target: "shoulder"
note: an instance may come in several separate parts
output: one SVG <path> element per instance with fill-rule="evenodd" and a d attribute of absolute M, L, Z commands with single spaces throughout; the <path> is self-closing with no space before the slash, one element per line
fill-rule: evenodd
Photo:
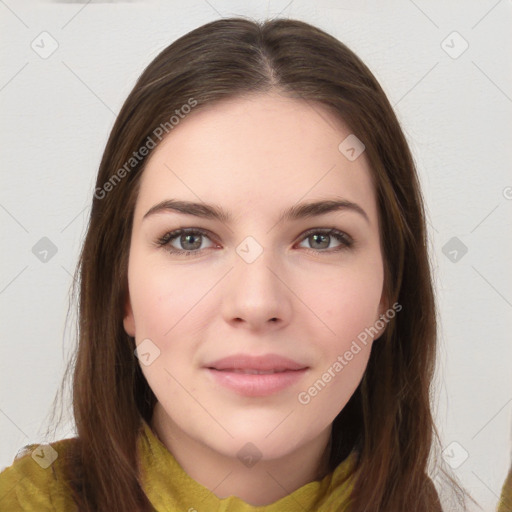
<path fill-rule="evenodd" d="M 499 503 L 498 512 L 509 512 L 512 508 L 512 466 L 511 466 L 505 481 L 502 486 L 501 495 Z"/>
<path fill-rule="evenodd" d="M 12 512 L 34 510 L 43 512 L 50 511 L 71 511 L 76 509 L 67 485 L 61 466 L 62 460 L 75 441 L 75 437 L 46 444 L 30 444 L 23 447 L 17 454 L 11 466 L 4 469 L 0 474 L 0 510 L 8 510 Z"/>

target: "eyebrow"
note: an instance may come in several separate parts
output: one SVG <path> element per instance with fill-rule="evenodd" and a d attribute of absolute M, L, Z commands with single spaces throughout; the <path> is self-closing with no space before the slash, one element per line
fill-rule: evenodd
<path fill-rule="evenodd" d="M 337 200 L 325 200 L 294 205 L 282 212 L 278 222 L 304 219 L 318 216 L 337 211 L 352 211 L 358 213 L 370 224 L 369 218 L 363 208 L 356 203 L 343 199 Z M 202 218 L 217 220 L 223 223 L 229 224 L 233 219 L 232 215 L 219 206 L 211 204 L 193 202 L 181 200 L 168 199 L 160 202 L 149 209 L 144 216 L 143 220 L 152 215 L 165 212 L 175 212 L 183 214 L 191 215 Z"/>

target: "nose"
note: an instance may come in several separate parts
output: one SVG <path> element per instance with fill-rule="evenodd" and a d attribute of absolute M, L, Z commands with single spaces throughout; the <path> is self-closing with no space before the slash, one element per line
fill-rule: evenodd
<path fill-rule="evenodd" d="M 236 255 L 234 261 L 234 267 L 227 277 L 223 293 L 222 313 L 226 321 L 238 327 L 242 325 L 251 330 L 258 330 L 282 328 L 289 323 L 292 315 L 291 297 L 293 294 L 286 282 L 286 276 L 280 265 L 276 263 L 275 258 L 270 250 L 264 250 L 254 261 L 249 262 Z"/>

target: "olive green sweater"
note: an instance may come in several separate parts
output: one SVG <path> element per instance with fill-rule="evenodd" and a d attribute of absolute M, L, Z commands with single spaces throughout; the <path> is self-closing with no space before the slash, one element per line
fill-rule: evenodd
<path fill-rule="evenodd" d="M 354 453 L 322 479 L 305 484 L 288 495 L 269 505 L 263 506 L 253 506 L 234 496 L 219 498 L 207 488 L 198 483 L 188 475 L 144 420 L 138 442 L 137 449 L 141 462 L 142 479 L 144 491 L 157 512 L 179 511 L 184 512 L 222 511 L 229 512 L 325 512 L 335 510 L 344 510 L 348 505 L 352 484 L 350 479 L 340 485 L 340 479 L 350 471 L 355 459 Z M 9 512 L 28 511 L 44 512 L 48 511 L 65 512 L 75 510 L 75 505 L 65 483 L 65 478 L 59 466 L 59 456 L 50 464 L 53 452 L 46 448 L 34 444 L 26 446 L 23 452 L 16 457 L 12 465 L 0 472 L 0 510 Z M 55 454 L 63 453 L 74 439 L 64 439 L 51 444 Z"/>

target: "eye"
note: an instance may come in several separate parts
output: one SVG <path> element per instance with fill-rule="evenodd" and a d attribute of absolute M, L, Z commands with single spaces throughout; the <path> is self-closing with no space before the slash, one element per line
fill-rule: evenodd
<path fill-rule="evenodd" d="M 345 233 L 334 228 L 325 230 L 319 229 L 313 229 L 308 231 L 302 235 L 302 240 L 311 244 L 312 248 L 305 247 L 308 251 L 319 252 L 327 252 L 329 253 L 336 252 L 350 248 L 354 242 L 352 238 Z M 332 238 L 340 242 L 340 245 L 332 250 L 327 251 L 321 249 L 328 249 L 332 240 Z"/>
<path fill-rule="evenodd" d="M 189 228 L 187 229 L 180 229 L 169 232 L 157 240 L 157 244 L 162 247 L 166 247 L 168 251 L 174 254 L 182 254 L 188 256 L 192 254 L 201 252 L 202 238 L 209 238 L 207 232 L 203 230 L 195 228 Z M 177 238 L 177 242 L 184 249 L 177 248 L 171 244 Z"/>

